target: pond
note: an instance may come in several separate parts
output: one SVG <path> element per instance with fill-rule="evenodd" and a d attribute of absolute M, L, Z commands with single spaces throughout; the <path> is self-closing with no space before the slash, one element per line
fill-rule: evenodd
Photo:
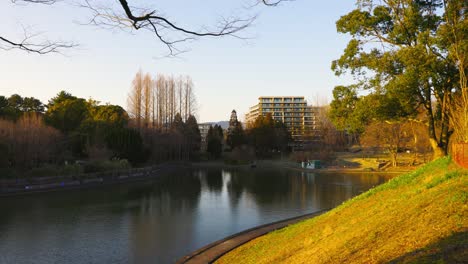
<path fill-rule="evenodd" d="M 333 207 L 354 196 L 388 180 L 388 176 L 372 174 L 319 174 L 289 170 L 267 170 L 261 169 L 227 170 L 211 169 L 183 169 L 160 176 L 154 182 L 100 188 L 96 189 L 57 192 L 4 198 L 0 198 L 0 263 L 172 263 L 184 255 L 214 241 L 255 226 Z"/>

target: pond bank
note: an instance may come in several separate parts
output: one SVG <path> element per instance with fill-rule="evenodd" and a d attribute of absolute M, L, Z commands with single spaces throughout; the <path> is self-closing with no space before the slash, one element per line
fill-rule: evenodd
<path fill-rule="evenodd" d="M 327 213 L 315 218 L 298 223 L 280 231 L 270 233 L 248 242 L 219 258 L 216 263 L 276 263 L 280 262 L 297 263 L 406 263 L 410 262 L 433 263 L 463 263 L 466 259 L 466 242 L 468 226 L 467 218 L 468 212 L 467 201 L 468 171 L 454 165 L 448 156 L 430 163 L 410 173 L 395 178 L 348 201 Z"/>
<path fill-rule="evenodd" d="M 58 177 L 47 177 L 6 181 L 0 181 L 0 197 L 31 194 L 56 191 L 83 189 L 122 184 L 142 181 L 146 181 L 154 179 L 160 175 L 176 168 L 185 166 L 184 164 L 170 163 L 160 164 L 160 165 L 142 168 L 137 168 L 125 170 L 114 171 Z"/>
<path fill-rule="evenodd" d="M 201 248 L 183 257 L 176 262 L 176 264 L 198 264 L 211 263 L 213 262 L 228 252 L 256 238 L 277 230 L 299 222 L 308 219 L 318 216 L 328 211 L 329 210 L 322 210 L 320 211 L 295 217 L 271 223 L 255 227 L 233 235 L 212 243 Z"/>
<path fill-rule="evenodd" d="M 227 164 L 220 160 L 219 161 L 194 162 L 189 165 L 193 167 L 214 168 L 237 169 L 253 169 L 257 168 L 264 169 L 272 168 L 289 169 L 305 172 L 318 173 L 343 173 L 348 174 L 357 173 L 362 174 L 362 173 L 393 174 L 400 174 L 410 172 L 416 168 L 406 168 L 400 167 L 390 170 L 368 170 L 361 168 L 347 168 L 332 166 L 319 169 L 308 169 L 300 167 L 300 164 L 294 162 L 281 160 L 260 160 L 255 162 L 255 166 L 253 168 L 252 164 L 247 164 L 237 165 Z"/>

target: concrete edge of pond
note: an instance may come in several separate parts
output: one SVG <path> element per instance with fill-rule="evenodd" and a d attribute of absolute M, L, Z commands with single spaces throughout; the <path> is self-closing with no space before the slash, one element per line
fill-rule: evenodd
<path fill-rule="evenodd" d="M 330 210 L 330 208 L 312 213 L 294 217 L 279 221 L 258 226 L 250 229 L 245 230 L 209 244 L 181 258 L 176 262 L 177 264 L 190 263 L 212 263 L 230 251 L 254 239 L 274 231 L 305 220 L 321 215 Z"/>
<path fill-rule="evenodd" d="M 173 168 L 180 168 L 185 165 L 162 164 L 149 171 L 148 169 L 147 173 L 139 176 L 119 175 L 122 178 L 108 180 L 103 177 L 90 178 L 91 181 L 87 183 L 78 182 L 78 180 L 72 180 L 70 184 L 60 185 L 61 181 L 55 181 L 51 183 L 45 184 L 45 186 L 41 186 L 40 184 L 25 184 L 31 188 L 27 188 L 12 190 L 3 190 L 0 184 L 0 198 L 18 196 L 34 195 L 37 194 L 55 192 L 60 192 L 78 190 L 85 190 L 118 185 L 122 185 L 141 182 L 147 182 L 156 180 L 162 174 L 170 172 Z M 74 176 L 70 176 L 65 180 L 69 180 Z"/>

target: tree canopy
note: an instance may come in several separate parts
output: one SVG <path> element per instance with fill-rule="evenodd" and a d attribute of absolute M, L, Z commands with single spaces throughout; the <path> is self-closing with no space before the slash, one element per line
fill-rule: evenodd
<path fill-rule="evenodd" d="M 341 57 L 332 63 L 332 68 L 338 76 L 350 72 L 357 80 L 355 87 L 362 90 L 368 90 L 382 107 L 373 109 L 379 114 L 384 110 L 393 110 L 381 116 L 387 118 L 408 115 L 421 108 L 425 110 L 426 118 L 420 122 L 427 122 L 429 137 L 436 157 L 447 153 L 449 137 L 453 132 L 453 126 L 449 120 L 450 104 L 459 92 L 466 90 L 466 78 L 463 82 L 459 74 L 466 71 L 463 65 L 464 58 L 453 59 L 452 46 L 467 47 L 466 23 L 463 19 L 466 9 L 466 1 L 461 0 L 443 1 L 417 1 L 407 0 L 389 1 L 357 0 L 357 9 L 341 17 L 336 23 L 338 32 L 348 34 L 352 37 Z M 343 101 L 341 107 L 344 116 L 349 115 L 349 106 Z M 447 37 L 446 28 L 450 28 L 454 33 L 457 38 Z M 449 18 L 451 13 L 458 14 L 456 23 L 450 22 Z M 464 56 L 464 51 L 457 54 Z"/>
<path fill-rule="evenodd" d="M 21 117 L 23 113 L 43 113 L 45 109 L 44 104 L 39 100 L 33 97 L 22 97 L 18 94 L 14 94 L 9 97 L 0 96 L 0 117 L 7 119 L 16 121 Z"/>
<path fill-rule="evenodd" d="M 247 131 L 248 139 L 251 145 L 255 147 L 256 153 L 260 156 L 271 156 L 273 152 L 283 152 L 288 150 L 288 145 L 291 141 L 291 136 L 286 126 L 282 121 L 274 120 L 270 114 L 265 115 L 267 116 L 259 115 L 251 125 Z"/>
<path fill-rule="evenodd" d="M 207 144 L 207 151 L 211 156 L 212 158 L 217 159 L 221 157 L 223 145 L 223 131 L 221 127 L 222 126 L 216 125 L 214 127 L 212 126 L 211 125 L 208 131 L 206 140 Z"/>

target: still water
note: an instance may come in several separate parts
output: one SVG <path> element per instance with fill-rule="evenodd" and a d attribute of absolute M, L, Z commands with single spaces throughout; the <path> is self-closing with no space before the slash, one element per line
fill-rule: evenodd
<path fill-rule="evenodd" d="M 333 207 L 362 192 L 387 180 L 387 176 L 370 174 L 352 175 L 318 174 L 287 170 L 262 170 L 258 169 L 244 170 L 193 169 L 174 172 L 160 177 L 151 183 L 109 187 L 98 189 L 50 193 L 0 199 L 0 263 L 137 263 L 171 263 L 190 252 L 214 241 L 255 226 L 299 215 Z"/>

